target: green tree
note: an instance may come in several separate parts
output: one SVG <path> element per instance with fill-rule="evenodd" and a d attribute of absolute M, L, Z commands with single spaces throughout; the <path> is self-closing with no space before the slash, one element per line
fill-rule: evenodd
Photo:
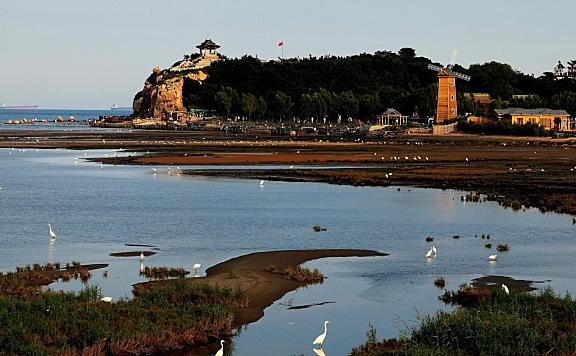
<path fill-rule="evenodd" d="M 366 94 L 361 96 L 359 100 L 359 109 L 360 115 L 371 118 L 382 111 L 381 106 L 380 97 L 375 93 Z"/>
<path fill-rule="evenodd" d="M 340 100 L 341 110 L 342 114 L 346 117 L 353 117 L 358 113 L 359 102 L 352 91 L 345 91 L 340 94 Z"/>
<path fill-rule="evenodd" d="M 291 97 L 285 93 L 278 90 L 273 96 L 272 105 L 273 103 L 273 109 L 275 113 L 277 118 L 281 120 L 285 117 L 290 115 L 292 111 L 293 106 L 293 102 Z"/>
<path fill-rule="evenodd" d="M 218 108 L 221 112 L 226 114 L 227 117 L 230 116 L 233 107 L 234 101 L 238 96 L 237 92 L 233 88 L 229 87 L 224 87 L 219 91 L 215 94 L 215 100 L 218 106 Z"/>
<path fill-rule="evenodd" d="M 259 96 L 258 99 L 256 111 L 256 115 L 261 119 L 264 118 L 267 112 L 268 108 L 267 102 L 263 96 Z"/>
<path fill-rule="evenodd" d="M 550 99 L 551 107 L 555 109 L 566 110 L 572 117 L 576 116 L 576 92 L 567 91 L 563 91 L 556 94 Z"/>
<path fill-rule="evenodd" d="M 243 113 L 247 115 L 249 120 L 250 120 L 252 116 L 256 111 L 258 107 L 258 99 L 252 94 L 247 94 L 243 93 L 241 102 L 242 108 Z"/>
<path fill-rule="evenodd" d="M 300 99 L 300 117 L 305 119 L 309 119 L 312 116 L 313 112 L 313 105 L 312 98 L 310 94 L 301 94 Z"/>

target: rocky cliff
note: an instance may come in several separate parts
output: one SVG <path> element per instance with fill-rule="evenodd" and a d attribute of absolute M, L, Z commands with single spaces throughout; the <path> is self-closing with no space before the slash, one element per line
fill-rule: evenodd
<path fill-rule="evenodd" d="M 166 113 L 173 111 L 186 111 L 183 101 L 183 88 L 185 80 L 192 80 L 200 82 L 206 79 L 207 75 L 200 70 L 186 70 L 174 71 L 169 69 L 165 70 L 161 70 L 157 67 L 155 67 L 152 74 L 147 78 L 143 90 L 137 93 L 134 98 L 133 105 L 134 115 L 137 117 L 143 117 L 164 118 Z"/>

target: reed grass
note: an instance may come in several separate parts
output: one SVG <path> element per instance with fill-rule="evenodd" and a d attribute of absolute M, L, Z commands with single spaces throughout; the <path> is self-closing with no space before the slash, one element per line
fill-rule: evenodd
<path fill-rule="evenodd" d="M 293 267 L 289 267 L 286 271 L 290 279 L 302 283 L 306 284 L 321 283 L 324 281 L 324 275 L 317 269 L 312 270 L 306 267 L 298 266 Z"/>
<path fill-rule="evenodd" d="M 175 351 L 187 346 L 214 340 L 231 334 L 235 308 L 247 307 L 248 300 L 241 291 L 214 287 L 184 279 L 166 281 L 158 286 L 138 285 L 134 287 L 134 299 L 108 303 L 100 301 L 102 294 L 98 286 L 87 286 L 79 292 L 55 292 L 27 283 L 28 279 L 16 273 L 0 275 L 0 354 L 28 354 L 32 355 L 55 354 L 157 354 Z M 29 274 L 38 272 L 32 269 Z"/>
<path fill-rule="evenodd" d="M 498 288 L 487 293 L 476 291 L 476 295 L 485 295 L 486 299 L 477 299 L 478 303 L 450 312 L 440 311 L 434 315 L 421 316 L 418 326 L 405 331 L 405 337 L 375 342 L 371 338 L 364 344 L 353 349 L 352 356 L 376 355 L 542 355 L 546 354 L 563 355 L 576 354 L 576 303 L 569 294 L 563 297 L 555 294 L 551 289 L 544 290 L 537 294 L 518 292 L 507 295 Z M 467 292 L 471 293 L 473 288 L 466 286 Z"/>

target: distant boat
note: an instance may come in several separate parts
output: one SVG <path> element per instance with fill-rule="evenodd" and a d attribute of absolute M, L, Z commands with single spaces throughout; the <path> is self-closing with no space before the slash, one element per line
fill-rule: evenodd
<path fill-rule="evenodd" d="M 38 106 L 36 105 L 24 106 L 8 106 L 3 103 L 1 103 L 0 106 L 0 110 L 4 109 L 21 110 L 33 110 L 38 109 Z"/>
<path fill-rule="evenodd" d="M 132 110 L 132 107 L 121 107 L 115 104 L 109 109 L 112 110 Z"/>

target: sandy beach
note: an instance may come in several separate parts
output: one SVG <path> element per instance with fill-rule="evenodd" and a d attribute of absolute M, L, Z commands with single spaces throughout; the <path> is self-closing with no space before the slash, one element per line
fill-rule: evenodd
<path fill-rule="evenodd" d="M 261 252 L 249 254 L 234 258 L 211 267 L 206 270 L 206 277 L 200 278 L 188 278 L 189 283 L 207 283 L 214 286 L 227 287 L 234 290 L 239 288 L 248 296 L 248 307 L 237 310 L 235 321 L 236 327 L 248 324 L 256 321 L 264 315 L 264 309 L 280 299 L 287 293 L 300 287 L 305 284 L 289 279 L 283 272 L 289 267 L 294 267 L 311 260 L 332 257 L 369 257 L 386 256 L 386 253 L 370 250 L 342 249 L 319 249 L 315 250 L 292 250 Z M 161 287 L 166 283 L 172 283 L 168 280 L 143 283 L 135 285 L 135 289 Z M 234 271 L 234 277 L 230 277 L 230 271 Z"/>

